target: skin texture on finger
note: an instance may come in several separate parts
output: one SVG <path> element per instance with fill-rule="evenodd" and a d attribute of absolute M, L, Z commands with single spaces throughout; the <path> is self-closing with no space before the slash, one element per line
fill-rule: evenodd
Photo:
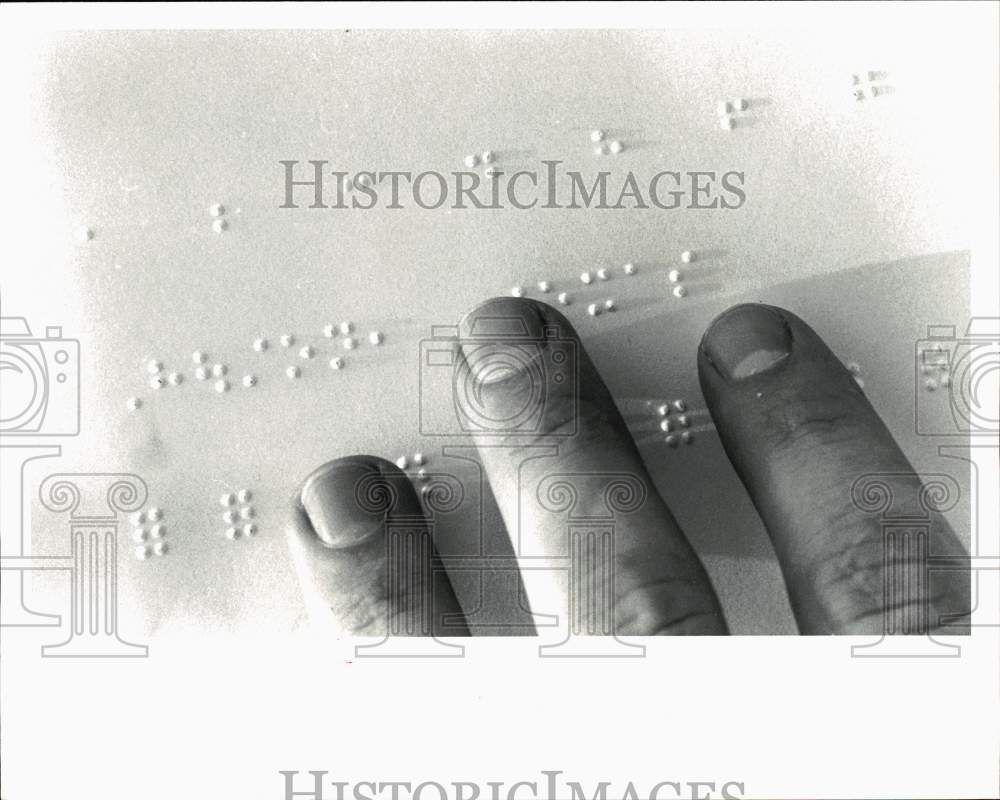
<path fill-rule="evenodd" d="M 472 434 L 518 558 L 528 597 L 535 613 L 569 615 L 570 627 L 579 632 L 630 635 L 727 633 L 722 611 L 702 565 L 655 488 L 622 417 L 571 324 L 556 310 L 535 300 L 496 297 L 472 310 L 461 322 L 462 357 L 457 371 L 455 398 L 459 413 L 475 420 Z M 562 563 L 562 575 L 537 565 Z"/>
<path fill-rule="evenodd" d="M 699 346 L 698 365 L 701 387 L 726 452 L 749 493 L 769 533 L 781 565 L 798 625 L 802 633 L 883 633 L 888 612 L 891 633 L 915 633 L 936 628 L 942 615 L 968 612 L 970 605 L 969 572 L 961 567 L 967 553 L 935 506 L 934 487 L 925 487 L 849 371 L 810 327 L 786 309 L 747 303 L 727 310 L 712 323 Z M 926 554 L 951 558 L 960 568 L 925 572 Z M 898 518 L 910 517 L 910 527 L 886 528 L 882 510 Z M 963 633 L 960 627 L 948 627 L 947 632 Z"/>
<path fill-rule="evenodd" d="M 395 465 L 373 456 L 353 456 L 328 462 L 308 476 L 293 499 L 288 528 L 289 545 L 309 607 L 326 615 L 340 631 L 361 635 L 463 636 L 469 634 L 450 582 L 442 569 L 419 501 L 409 478 Z"/>

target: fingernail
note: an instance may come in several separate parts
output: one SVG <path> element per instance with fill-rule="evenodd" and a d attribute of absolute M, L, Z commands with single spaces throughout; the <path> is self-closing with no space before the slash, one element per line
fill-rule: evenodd
<path fill-rule="evenodd" d="M 352 546 L 382 530 L 383 514 L 374 513 L 359 500 L 359 492 L 364 492 L 367 484 L 366 478 L 382 475 L 378 465 L 372 462 L 357 458 L 345 458 L 330 462 L 317 469 L 304 480 L 298 495 L 299 506 L 304 511 L 316 535 L 326 544 L 335 547 Z"/>
<path fill-rule="evenodd" d="M 776 368 L 790 355 L 792 348 L 792 338 L 788 325 L 778 311 L 768 306 L 756 304 L 743 304 L 732 307 L 715 319 L 704 336 L 702 343 L 703 352 L 719 373 L 728 381 L 740 381 Z"/>

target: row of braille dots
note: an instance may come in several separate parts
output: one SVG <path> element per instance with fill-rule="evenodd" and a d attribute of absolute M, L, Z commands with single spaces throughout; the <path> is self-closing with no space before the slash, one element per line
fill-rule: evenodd
<path fill-rule="evenodd" d="M 208 354 L 202 350 L 197 350 L 192 353 L 191 359 L 195 366 L 194 371 L 195 377 L 200 381 L 205 381 L 215 377 L 214 389 L 220 394 L 229 391 L 231 385 L 228 377 L 229 369 L 227 365 L 222 363 L 214 363 L 211 367 L 207 366 Z M 242 377 L 242 385 L 247 388 L 251 388 L 257 384 L 257 377 L 251 373 Z"/>
<path fill-rule="evenodd" d="M 137 559 L 146 560 L 152 555 L 163 556 L 169 551 L 165 540 L 166 532 L 166 527 L 163 522 L 164 514 L 161 509 L 154 507 L 146 511 L 138 511 L 132 515 L 131 520 L 133 525 L 132 538 L 136 545 L 134 553 Z"/>
<path fill-rule="evenodd" d="M 209 215 L 214 218 L 212 224 L 212 229 L 217 233 L 221 233 L 228 229 L 228 222 L 224 217 L 226 210 L 224 206 L 218 202 L 208 207 Z"/>
<path fill-rule="evenodd" d="M 851 74 L 851 83 L 853 96 L 856 101 L 862 101 L 866 99 L 874 99 L 887 91 L 892 91 L 887 87 L 878 85 L 878 82 L 884 81 L 887 76 L 885 73 L 877 71 L 862 71 L 864 72 Z"/>
<path fill-rule="evenodd" d="M 343 336 L 341 344 L 344 349 L 350 351 L 355 349 L 360 341 L 353 334 L 354 329 L 353 323 L 346 321 L 335 325 L 331 323 L 324 326 L 323 335 L 327 338 L 333 339 L 339 334 Z M 304 345 L 299 350 L 299 358 L 309 360 L 315 357 L 316 349 L 311 345 Z M 384 334 L 378 330 L 368 333 L 368 340 L 371 345 L 378 346 L 384 342 Z M 279 341 L 282 347 L 288 349 L 295 345 L 295 336 L 287 333 L 279 336 Z M 302 374 L 301 366 L 296 365 L 289 365 L 285 370 L 287 378 L 292 379 L 299 378 Z M 338 370 L 342 369 L 347 365 L 345 359 L 339 356 L 335 356 L 328 361 L 331 369 Z M 266 338 L 260 337 L 254 341 L 253 346 L 256 351 L 263 353 L 269 349 L 269 343 Z"/>
<path fill-rule="evenodd" d="M 591 130 L 590 136 L 590 140 L 594 147 L 594 154 L 598 156 L 606 155 L 609 153 L 617 155 L 621 153 L 625 149 L 623 143 L 617 139 L 606 140 L 606 132 L 599 129 Z"/>
<path fill-rule="evenodd" d="M 493 151 L 487 150 L 479 154 L 468 154 L 463 160 L 466 167 L 470 169 L 475 168 L 481 164 L 487 165 L 484 170 L 484 175 L 488 177 L 495 177 L 499 171 L 495 165 L 497 159 L 496 155 Z"/>
<path fill-rule="evenodd" d="M 921 351 L 920 356 L 920 371 L 925 376 L 923 384 L 925 391 L 935 391 L 938 387 L 945 388 L 951 386 L 950 363 L 948 357 L 943 348 L 940 344 L 935 344 Z"/>
<path fill-rule="evenodd" d="M 609 281 L 611 276 L 607 268 L 599 268 L 593 274 L 589 271 L 582 273 L 580 277 L 581 282 L 588 285 L 593 282 L 594 274 L 600 281 Z M 613 311 L 617 309 L 617 304 L 614 299 L 608 298 L 601 304 L 593 303 L 588 306 L 588 312 L 593 316 L 599 315 L 602 310 Z M 563 291 L 557 294 L 557 301 L 562 305 L 566 306 L 571 305 L 572 299 L 568 292 Z M 538 291 L 544 294 L 550 293 L 553 289 L 551 282 L 544 280 L 537 282 Z M 524 297 L 527 293 L 523 286 L 518 285 L 511 289 L 511 297 Z M 634 276 L 637 272 L 636 266 L 632 263 L 627 263 L 622 268 L 625 275 Z"/>
<path fill-rule="evenodd" d="M 226 508 L 222 515 L 225 526 L 225 537 L 231 540 L 236 540 L 242 536 L 249 537 L 256 535 L 258 529 L 256 524 L 253 520 L 256 515 L 254 508 L 250 503 L 252 499 L 252 492 L 247 489 L 242 489 L 236 492 L 227 492 L 220 497 L 220 504 Z"/>
<path fill-rule="evenodd" d="M 691 444 L 693 440 L 693 433 L 688 429 L 690 425 L 690 418 L 687 413 L 687 405 L 683 399 L 676 399 L 670 403 L 658 406 L 657 412 L 661 419 L 659 424 L 660 430 L 667 434 L 664 441 L 669 447 L 675 447 L 680 443 Z M 674 411 L 678 412 L 677 416 L 672 415 Z"/>
<path fill-rule="evenodd" d="M 749 103 L 746 99 L 738 98 L 739 99 L 726 100 L 719 102 L 716 109 L 718 114 L 720 127 L 724 130 L 733 130 L 736 125 L 736 116 L 737 112 L 745 112 L 749 107 Z"/>
<path fill-rule="evenodd" d="M 424 454 L 419 452 L 412 455 L 412 465 L 417 467 L 415 477 L 420 481 L 425 481 L 430 478 L 424 467 L 427 461 Z M 411 459 L 405 455 L 399 457 L 395 463 L 403 472 L 411 468 Z"/>

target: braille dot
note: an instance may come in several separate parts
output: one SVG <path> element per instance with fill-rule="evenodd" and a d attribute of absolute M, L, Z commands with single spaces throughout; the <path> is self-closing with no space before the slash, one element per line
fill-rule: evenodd
<path fill-rule="evenodd" d="M 370 187 L 372 184 L 372 177 L 367 173 L 362 173 L 357 176 L 356 181 L 356 185 L 364 187 Z"/>
<path fill-rule="evenodd" d="M 609 144 L 609 151 L 614 154 L 620 154 L 624 149 L 624 145 L 618 140 L 612 140 Z"/>
<path fill-rule="evenodd" d="M 608 312 L 613 312 L 617 310 L 617 306 L 614 300 L 609 298 L 605 300 L 604 305 L 605 310 L 610 311 Z"/>
<path fill-rule="evenodd" d="M 747 100 L 743 98 L 740 98 L 735 101 L 734 105 L 737 111 L 746 111 L 749 105 Z"/>
<path fill-rule="evenodd" d="M 668 280 L 672 283 L 676 283 L 680 281 L 682 277 L 682 274 L 679 270 L 673 269 L 668 272 Z"/>
<path fill-rule="evenodd" d="M 223 364 L 214 364 L 211 370 L 213 377 L 219 378 L 224 376 L 228 373 L 228 368 Z"/>
<path fill-rule="evenodd" d="M 429 480 L 430 476 L 425 469 L 422 468 L 417 471 L 416 475 L 417 479 L 423 482 Z"/>
<path fill-rule="evenodd" d="M 483 163 L 490 164 L 495 161 L 495 154 L 491 151 L 488 150 L 483 152 L 481 156 Z"/>
<path fill-rule="evenodd" d="M 562 292 L 557 295 L 557 299 L 560 304 L 565 306 L 570 304 L 570 298 L 567 292 Z"/>
<path fill-rule="evenodd" d="M 329 364 L 331 368 L 335 370 L 339 370 L 343 368 L 345 363 L 343 358 L 339 357 L 335 357 L 330 360 Z"/>
<path fill-rule="evenodd" d="M 510 293 L 512 297 L 519 298 L 524 297 L 525 291 L 522 286 L 515 286 L 511 288 Z"/>
<path fill-rule="evenodd" d="M 195 369 L 195 375 L 196 379 L 201 380 L 205 380 L 209 377 L 210 373 L 208 369 L 204 366 L 200 366 Z"/>
<path fill-rule="evenodd" d="M 339 329 L 341 334 L 346 335 L 352 333 L 354 328 L 353 323 L 348 321 L 344 321 L 339 324 Z"/>
<path fill-rule="evenodd" d="M 602 143 L 598 145 L 593 148 L 593 152 L 595 156 L 603 156 L 607 154 L 608 150 L 606 145 Z"/>
<path fill-rule="evenodd" d="M 678 298 L 682 298 L 686 296 L 687 292 L 686 288 L 682 285 L 677 285 L 673 290 L 673 295 Z"/>
<path fill-rule="evenodd" d="M 150 387 L 156 389 L 160 389 L 164 388 L 167 384 L 166 379 L 162 376 L 158 375 L 151 378 L 149 382 Z"/>
<path fill-rule="evenodd" d="M 155 375 L 162 371 L 163 367 L 163 362 L 154 359 L 147 362 L 146 368 L 148 373 Z"/>
<path fill-rule="evenodd" d="M 236 496 L 232 493 L 224 493 L 220 498 L 220 502 L 222 506 L 226 507 L 234 505 L 236 501 Z"/>
<path fill-rule="evenodd" d="M 258 380 L 256 376 L 251 374 L 243 375 L 242 381 L 242 385 L 246 388 L 251 388 L 257 385 Z"/>
<path fill-rule="evenodd" d="M 382 333 L 378 331 L 371 331 L 368 337 L 370 344 L 377 346 L 382 344 L 384 338 Z"/>
<path fill-rule="evenodd" d="M 323 333 L 324 337 L 329 338 L 333 338 L 336 331 L 336 327 L 332 324 L 328 324 L 323 327 Z"/>
<path fill-rule="evenodd" d="M 668 417 L 660 421 L 660 429 L 665 432 L 670 432 L 673 427 L 673 423 Z"/>
<path fill-rule="evenodd" d="M 862 370 L 859 364 L 855 362 L 850 362 L 847 366 L 848 371 L 852 374 L 857 376 L 861 374 Z"/>
<path fill-rule="evenodd" d="M 929 391 L 933 391 L 936 390 L 938 386 L 938 382 L 933 378 L 929 378 L 924 381 L 925 388 Z"/>
<path fill-rule="evenodd" d="M 155 522 L 159 520 L 163 517 L 163 513 L 161 509 L 157 507 L 153 507 L 148 510 L 147 515 L 148 519 Z"/>
<path fill-rule="evenodd" d="M 859 376 L 853 376 L 855 382 L 862 391 L 865 387 L 864 380 Z"/>
<path fill-rule="evenodd" d="M 947 374 L 943 374 L 939 379 L 939 385 L 942 387 L 949 387 L 951 384 L 951 377 Z"/>
<path fill-rule="evenodd" d="M 409 464 L 408 460 L 405 456 L 401 456 L 395 462 L 397 467 L 402 470 L 406 470 Z"/>
<path fill-rule="evenodd" d="M 132 514 L 130 518 L 133 525 L 140 526 L 146 522 L 146 515 L 144 511 L 139 511 Z"/>
<path fill-rule="evenodd" d="M 248 503 L 252 498 L 252 494 L 250 490 L 246 489 L 241 489 L 237 494 L 237 499 L 242 503 Z"/>
<path fill-rule="evenodd" d="M 212 226 L 213 231 L 217 233 L 221 233 L 225 231 L 228 227 L 228 222 L 224 219 L 220 218 L 213 221 Z"/>
<path fill-rule="evenodd" d="M 464 161 L 465 166 L 469 168 L 473 168 L 479 165 L 479 159 L 478 155 L 472 154 L 465 156 Z"/>
<path fill-rule="evenodd" d="M 194 351 L 191 356 L 193 364 L 204 364 L 207 360 L 207 354 L 202 351 Z"/>
<path fill-rule="evenodd" d="M 666 436 L 664 442 L 669 446 L 673 448 L 677 447 L 678 443 L 678 438 L 675 434 L 671 434 Z"/>
<path fill-rule="evenodd" d="M 637 270 L 636 266 L 630 262 L 623 265 L 623 270 L 625 274 L 631 276 L 636 274 Z"/>
<path fill-rule="evenodd" d="M 269 343 L 266 338 L 261 337 L 254 340 L 253 345 L 253 349 L 258 352 L 263 352 L 268 349 Z"/>
<path fill-rule="evenodd" d="M 291 334 L 282 334 L 279 340 L 281 345 L 286 348 L 292 346 L 295 342 L 295 337 Z"/>
<path fill-rule="evenodd" d="M 356 340 L 352 337 L 348 337 L 343 340 L 343 345 L 344 349 L 351 350 L 355 348 L 356 344 Z"/>
<path fill-rule="evenodd" d="M 135 556 L 138 560 L 144 560 L 148 559 L 151 553 L 150 549 L 145 546 L 140 546 L 135 548 L 134 552 Z"/>
<path fill-rule="evenodd" d="M 544 281 L 539 281 L 537 285 L 539 290 L 544 293 L 547 293 L 551 291 L 551 285 L 548 281 L 542 280 Z"/>
<path fill-rule="evenodd" d="M 730 101 L 720 101 L 717 106 L 717 112 L 719 116 L 727 115 L 731 113 L 733 109 L 732 105 Z"/>
<path fill-rule="evenodd" d="M 695 261 L 695 254 L 691 251 L 687 250 L 681 253 L 681 261 L 686 264 Z"/>
<path fill-rule="evenodd" d="M 299 350 L 299 356 L 304 359 L 310 359 L 314 356 L 315 352 L 313 346 L 306 345 Z"/>
<path fill-rule="evenodd" d="M 733 130 L 735 126 L 735 122 L 732 116 L 725 116 L 720 119 L 719 124 L 721 129 L 726 130 Z"/>
<path fill-rule="evenodd" d="M 687 406 L 686 402 L 682 399 L 677 399 L 672 402 L 673 409 L 679 412 L 684 412 L 687 410 Z"/>
<path fill-rule="evenodd" d="M 605 281 L 609 280 L 609 274 L 607 269 L 603 268 L 599 268 L 596 272 L 597 277 L 601 280 Z"/>
<path fill-rule="evenodd" d="M 155 524 L 150 529 L 150 536 L 154 539 L 162 539 L 166 534 L 166 527 L 161 524 Z"/>
<path fill-rule="evenodd" d="M 218 217 L 222 216 L 225 212 L 225 208 L 219 203 L 215 203 L 209 207 L 209 214 L 213 217 Z"/>
<path fill-rule="evenodd" d="M 419 466 L 426 464 L 426 457 L 421 453 L 419 452 L 414 454 L 413 459 L 414 463 Z"/>
<path fill-rule="evenodd" d="M 591 132 L 590 136 L 590 140 L 595 143 L 601 142 L 604 138 L 605 134 L 603 130 L 596 129 Z"/>
<path fill-rule="evenodd" d="M 252 519 L 255 515 L 255 509 L 251 506 L 247 505 L 242 507 L 239 512 L 240 519 L 247 520 Z"/>
<path fill-rule="evenodd" d="M 484 175 L 487 177 L 494 177 L 499 175 L 499 170 L 494 166 L 488 166 L 484 171 Z"/>
<path fill-rule="evenodd" d="M 225 535 L 228 539 L 233 540 L 239 538 L 239 529 L 233 526 L 231 526 L 226 528 Z"/>
<path fill-rule="evenodd" d="M 168 376 L 168 381 L 171 385 L 175 386 L 180 385 L 183 381 L 183 374 L 176 372 L 171 372 Z"/>
<path fill-rule="evenodd" d="M 154 554 L 158 556 L 164 556 L 168 551 L 169 547 L 166 541 L 158 541 L 153 544 L 152 550 Z"/>
<path fill-rule="evenodd" d="M 230 387 L 230 385 L 228 381 L 224 379 L 219 379 L 215 384 L 215 390 L 219 393 L 224 393 L 228 391 Z"/>
<path fill-rule="evenodd" d="M 224 512 L 222 516 L 224 523 L 231 524 L 235 522 L 237 518 L 237 511 L 231 509 Z"/>
<path fill-rule="evenodd" d="M 689 445 L 693 440 L 693 434 L 689 431 L 685 431 L 681 433 L 681 440 L 685 445 Z"/>
<path fill-rule="evenodd" d="M 682 427 L 686 428 L 690 426 L 690 421 L 689 417 L 685 414 L 681 414 L 677 419 L 678 424 Z"/>
<path fill-rule="evenodd" d="M 295 379 L 301 376 L 301 371 L 299 367 L 294 365 L 287 367 L 286 372 L 287 377 L 291 379 Z"/>
<path fill-rule="evenodd" d="M 244 536 L 251 537 L 256 535 L 258 529 L 255 523 L 250 522 L 244 525 L 242 529 Z"/>
<path fill-rule="evenodd" d="M 147 531 L 143 528 L 137 528 L 132 531 L 131 537 L 134 542 L 138 543 L 142 543 L 146 541 L 147 537 Z"/>
<path fill-rule="evenodd" d="M 127 400 L 127 408 L 131 411 L 135 411 L 141 408 L 142 402 L 138 397 L 132 397 Z"/>
<path fill-rule="evenodd" d="M 83 227 L 78 232 L 78 237 L 81 242 L 88 242 L 93 240 L 95 235 L 93 230 L 88 227 Z"/>
<path fill-rule="evenodd" d="M 588 270 L 580 274 L 580 279 L 583 284 L 590 284 L 593 279 L 591 274 Z"/>
<path fill-rule="evenodd" d="M 670 408 L 668 405 L 665 404 L 658 406 L 657 411 L 658 415 L 663 416 L 667 416 L 670 412 Z"/>
<path fill-rule="evenodd" d="M 595 317 L 601 314 L 601 308 L 595 303 L 591 303 L 587 308 L 588 314 Z"/>

